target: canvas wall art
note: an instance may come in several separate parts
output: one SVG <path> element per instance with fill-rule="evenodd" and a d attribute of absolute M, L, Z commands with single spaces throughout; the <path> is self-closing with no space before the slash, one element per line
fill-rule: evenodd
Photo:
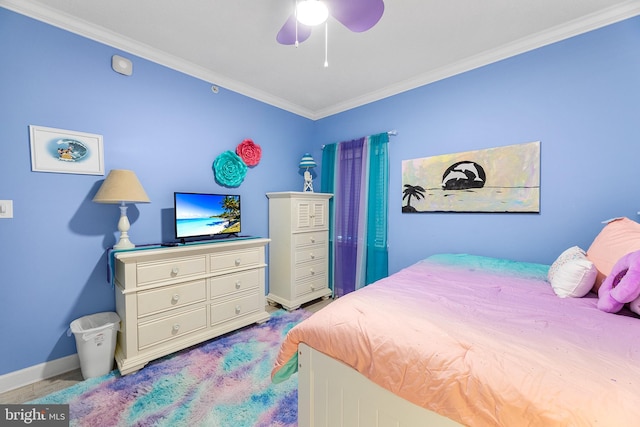
<path fill-rule="evenodd" d="M 539 212 L 540 198 L 540 141 L 528 143 L 407 160 L 402 161 L 402 213 L 437 212 Z"/>
<path fill-rule="evenodd" d="M 104 175 L 103 135 L 30 125 L 30 136 L 32 171 L 37 172 L 48 172 L 78 174 Z"/>

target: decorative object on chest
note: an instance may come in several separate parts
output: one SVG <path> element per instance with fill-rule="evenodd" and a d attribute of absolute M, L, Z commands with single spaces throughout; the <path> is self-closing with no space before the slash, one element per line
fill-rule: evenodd
<path fill-rule="evenodd" d="M 329 226 L 328 203 L 333 194 L 305 192 L 280 192 L 266 194 L 269 199 L 269 236 L 271 240 L 269 250 L 269 292 L 266 298 L 269 304 L 279 304 L 287 310 L 294 310 L 302 304 L 316 299 L 329 297 L 333 292 L 329 288 L 328 250 L 329 246 Z"/>
<path fill-rule="evenodd" d="M 248 325 L 268 321 L 269 315 L 265 309 L 265 247 L 270 239 L 251 238 L 207 243 L 200 243 L 169 247 L 114 252 L 116 310 L 121 319 L 121 329 L 118 336 L 115 358 L 122 375 L 134 372 L 142 368 L 149 361 Z"/>
<path fill-rule="evenodd" d="M 313 179 L 312 173 L 308 170 L 315 168 L 317 165 L 313 158 L 309 153 L 305 153 L 301 160 L 299 164 L 299 168 L 304 170 L 303 176 L 304 180 L 303 192 L 314 192 L 312 183 Z"/>
<path fill-rule="evenodd" d="M 126 203 L 150 203 L 150 200 L 134 172 L 129 170 L 111 170 L 109 174 L 92 200 L 97 203 L 120 204 L 121 215 L 118 224 L 118 229 L 120 233 L 119 241 L 114 245 L 114 249 L 130 249 L 136 247 L 129 239 L 128 231 L 130 228 L 130 223 L 127 216 L 127 207 Z"/>

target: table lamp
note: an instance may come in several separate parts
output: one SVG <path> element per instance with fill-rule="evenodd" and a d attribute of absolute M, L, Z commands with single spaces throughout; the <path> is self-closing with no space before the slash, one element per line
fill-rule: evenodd
<path fill-rule="evenodd" d="M 120 232 L 120 237 L 118 243 L 112 248 L 117 249 L 128 249 L 136 247 L 129 239 L 128 231 L 131 227 L 127 215 L 127 207 L 126 203 L 149 203 L 150 200 L 134 172 L 130 170 L 111 170 L 94 197 L 93 201 L 98 203 L 115 204 L 120 204 L 121 215 L 118 224 L 118 229 Z"/>
<path fill-rule="evenodd" d="M 305 169 L 304 176 L 304 184 L 303 191 L 306 192 L 306 191 L 313 192 L 312 175 L 309 169 L 316 168 L 317 164 L 309 153 L 305 153 L 302 158 L 299 164 L 299 168 Z"/>

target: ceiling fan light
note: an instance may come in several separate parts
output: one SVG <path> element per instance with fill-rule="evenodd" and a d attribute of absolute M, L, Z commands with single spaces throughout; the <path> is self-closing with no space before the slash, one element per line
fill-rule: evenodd
<path fill-rule="evenodd" d="M 298 22 L 304 25 L 311 26 L 319 25 L 327 20 L 328 16 L 328 10 L 326 5 L 322 1 L 316 0 L 305 0 L 298 3 L 296 7 L 296 15 Z"/>

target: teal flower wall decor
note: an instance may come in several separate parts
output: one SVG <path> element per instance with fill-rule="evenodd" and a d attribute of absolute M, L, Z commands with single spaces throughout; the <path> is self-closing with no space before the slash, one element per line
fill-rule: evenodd
<path fill-rule="evenodd" d="M 229 150 L 222 153 L 214 160 L 212 168 L 214 172 L 216 181 L 220 184 L 229 187 L 238 187 L 243 181 L 246 175 L 248 167 L 240 157 L 235 153 Z"/>

